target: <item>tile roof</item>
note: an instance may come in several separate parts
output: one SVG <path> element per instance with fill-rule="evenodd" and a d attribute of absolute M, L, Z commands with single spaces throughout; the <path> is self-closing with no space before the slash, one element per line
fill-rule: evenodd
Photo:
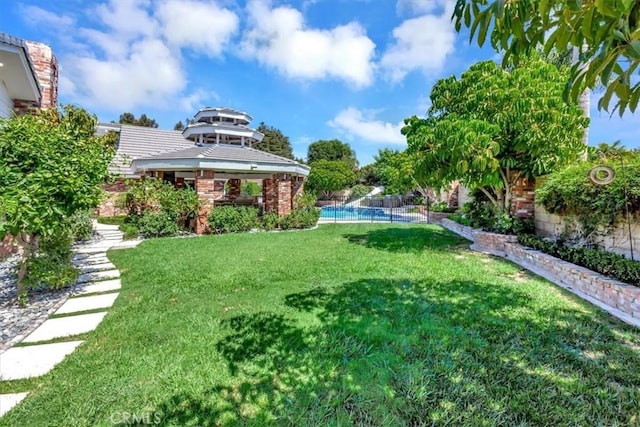
<path fill-rule="evenodd" d="M 193 141 L 185 139 L 180 131 L 174 131 L 126 125 L 106 124 L 101 126 L 108 129 L 120 126 L 118 150 L 110 168 L 111 173 L 125 176 L 136 176 L 135 170 L 130 166 L 133 159 L 158 160 L 200 159 L 274 164 L 279 165 L 301 165 L 293 160 L 252 148 L 233 145 L 219 144 L 209 144 L 195 145 Z"/>

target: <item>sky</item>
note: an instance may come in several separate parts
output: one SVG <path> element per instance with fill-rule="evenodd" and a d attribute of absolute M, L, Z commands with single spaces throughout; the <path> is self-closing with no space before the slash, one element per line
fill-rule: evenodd
<path fill-rule="evenodd" d="M 500 58 L 490 47 L 481 48 L 469 43 L 468 32 L 456 33 L 450 18 L 455 0 L 244 0 L 78 0 L 38 1 L 0 0 L 0 32 L 50 45 L 60 62 L 59 102 L 77 104 L 96 114 L 101 122 L 117 121 L 122 112 L 143 113 L 159 122 L 160 128 L 171 129 L 178 121 L 193 117 L 199 108 L 220 106 L 239 109 L 253 115 L 255 128 L 261 122 L 277 128 L 290 138 L 296 156 L 305 159 L 308 145 L 316 140 L 337 138 L 352 145 L 362 166 L 371 163 L 379 148 L 405 149 L 406 143 L 400 132 L 405 118 L 415 115 L 424 116 L 429 108 L 429 93 L 436 80 L 461 73 L 476 61 Z M 619 140 L 629 148 L 640 147 L 640 118 L 629 114 L 622 118 L 597 111 L 598 92 L 592 95 L 590 145 Z"/>

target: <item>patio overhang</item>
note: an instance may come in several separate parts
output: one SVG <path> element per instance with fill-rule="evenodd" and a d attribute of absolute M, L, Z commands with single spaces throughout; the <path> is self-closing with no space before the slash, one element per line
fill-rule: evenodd
<path fill-rule="evenodd" d="M 194 158 L 188 158 L 186 159 L 137 159 L 133 160 L 132 165 L 136 172 L 142 174 L 146 171 L 180 171 L 211 170 L 220 173 L 229 173 L 247 175 L 256 175 L 255 179 L 270 174 L 289 174 L 295 176 L 308 177 L 310 170 L 309 166 L 298 164 L 288 164 L 261 162 L 222 160 L 217 160 Z"/>
<path fill-rule="evenodd" d="M 0 33 L 0 75 L 6 83 L 9 96 L 13 99 L 36 102 L 40 102 L 41 96 L 41 89 L 38 83 L 35 70 L 28 55 L 24 41 L 6 34 Z"/>

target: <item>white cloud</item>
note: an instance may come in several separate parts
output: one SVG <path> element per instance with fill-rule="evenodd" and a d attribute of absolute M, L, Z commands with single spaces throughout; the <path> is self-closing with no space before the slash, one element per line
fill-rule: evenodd
<path fill-rule="evenodd" d="M 60 91 L 76 102 L 116 112 L 135 109 L 139 107 L 174 108 L 190 111 L 202 107 L 199 103 L 216 97 L 213 93 L 197 87 L 187 89 L 188 82 L 182 54 L 186 48 L 206 53 L 209 57 L 221 55 L 238 27 L 238 17 L 231 11 L 221 7 L 213 0 L 188 0 L 180 2 L 164 1 L 153 4 L 148 0 L 135 0 L 127 1 L 111 0 L 95 7 L 93 12 L 98 22 L 98 26 L 78 28 L 74 33 L 73 50 L 68 39 L 62 43 L 69 49 L 67 54 L 61 53 Z"/>
<path fill-rule="evenodd" d="M 245 57 L 256 58 L 261 64 L 269 66 L 288 77 L 306 80 L 331 77 L 341 79 L 360 87 L 369 86 L 373 81 L 374 65 L 372 61 L 374 55 L 375 43 L 367 36 L 363 27 L 356 21 L 330 29 L 315 29 L 306 27 L 302 13 L 290 7 L 279 7 L 271 9 L 268 2 L 260 1 L 251 1 L 247 7 L 249 14 L 249 30 L 245 31 L 241 45 L 241 52 Z"/>
<path fill-rule="evenodd" d="M 218 6 L 215 2 L 205 1 L 181 0 L 183 1 L 163 1 L 157 9 L 157 15 L 162 25 L 164 34 L 167 40 L 171 45 L 183 47 L 190 47 L 212 56 L 219 56 L 230 40 L 231 36 L 237 32 L 239 23 L 237 15 L 229 10 Z"/>
<path fill-rule="evenodd" d="M 54 27 L 58 29 L 62 27 L 68 27 L 74 24 L 75 20 L 71 16 L 63 15 L 59 15 L 36 6 L 30 5 L 20 5 L 20 13 L 24 18 L 26 23 L 33 26 L 44 25 L 42 26 Z"/>
<path fill-rule="evenodd" d="M 401 15 L 410 13 L 411 14 L 424 14 L 433 12 L 441 8 L 445 8 L 455 3 L 455 0 L 398 0 L 396 4 L 396 12 Z"/>
<path fill-rule="evenodd" d="M 414 70 L 419 70 L 428 75 L 436 74 L 441 71 L 445 64 L 446 58 L 454 51 L 456 34 L 455 29 L 450 19 L 450 5 L 440 14 L 427 14 L 419 17 L 408 19 L 393 30 L 394 43 L 386 50 L 381 60 L 380 64 L 386 75 L 392 82 L 399 82 L 409 73 Z"/>
<path fill-rule="evenodd" d="M 402 145 L 406 144 L 406 138 L 401 134 L 401 130 L 404 125 L 403 121 L 397 124 L 376 120 L 371 112 L 362 111 L 352 107 L 350 107 L 338 113 L 334 119 L 330 120 L 327 124 L 332 127 L 349 136 L 360 138 L 368 142 L 387 144 L 397 144 Z"/>

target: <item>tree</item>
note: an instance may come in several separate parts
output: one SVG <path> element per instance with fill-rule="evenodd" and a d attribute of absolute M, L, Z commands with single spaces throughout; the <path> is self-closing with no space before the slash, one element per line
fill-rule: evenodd
<path fill-rule="evenodd" d="M 136 126 L 155 128 L 158 128 L 158 124 L 155 120 L 150 118 L 143 114 L 137 119 L 131 112 L 126 112 L 122 114 L 121 113 L 118 123 L 122 124 L 126 124 Z"/>
<path fill-rule="evenodd" d="M 333 161 L 322 159 L 311 164 L 311 170 L 306 184 L 307 188 L 317 193 L 320 192 L 328 197 L 332 192 L 341 190 L 351 185 L 355 181 L 356 176 L 352 168 L 345 161 Z"/>
<path fill-rule="evenodd" d="M 415 163 L 413 158 L 405 151 L 392 150 L 388 148 L 384 148 L 379 150 L 378 154 L 374 156 L 374 169 L 376 174 L 380 179 L 381 184 L 385 186 L 385 194 L 403 194 L 410 190 L 416 189 L 422 187 L 415 178 Z"/>
<path fill-rule="evenodd" d="M 370 186 L 375 186 L 380 185 L 382 181 L 375 168 L 375 164 L 370 164 L 362 167 L 358 169 L 357 175 L 357 179 L 359 183 Z"/>
<path fill-rule="evenodd" d="M 184 125 L 181 120 L 174 125 L 174 130 L 179 131 L 183 131 L 185 129 L 185 125 Z"/>
<path fill-rule="evenodd" d="M 598 0 L 594 1 L 554 0 L 543 1 L 535 0 L 508 1 L 502 0 L 458 0 L 454 11 L 453 18 L 458 31 L 464 26 L 470 28 L 470 40 L 476 39 L 479 45 L 483 45 L 490 30 L 490 40 L 495 49 L 505 51 L 504 64 L 510 63 L 512 57 L 518 58 L 538 46 L 544 46 L 545 53 L 555 49 L 559 52 L 569 51 L 572 47 L 577 53 L 577 61 L 572 68 L 565 96 L 576 101 L 585 88 L 592 88 L 599 82 L 607 88 L 597 107 L 607 110 L 614 95 L 617 99 L 614 108 L 622 115 L 627 107 L 633 112 L 637 107 L 640 96 L 640 86 L 632 77 L 640 63 L 640 3 L 632 0 Z"/>
<path fill-rule="evenodd" d="M 10 232 L 24 248 L 23 259 L 19 273 L 18 295 L 25 291 L 23 282 L 29 257 L 37 251 L 39 238 L 55 236 L 65 228 L 67 219 L 76 212 L 97 207 L 102 195 L 101 184 L 108 176 L 108 166 L 115 151 L 115 138 L 112 133 L 101 137 L 95 136 L 96 117 L 75 106 L 63 106 L 60 111 L 52 110 L 39 111 L 31 115 L 18 116 L 0 122 L 0 238 Z"/>
<path fill-rule="evenodd" d="M 581 141 L 582 132 L 588 121 L 576 105 L 563 102 L 562 93 L 566 77 L 559 69 L 537 57 L 532 57 L 509 72 L 501 69 L 492 60 L 475 64 L 459 78 L 452 77 L 438 81 L 430 94 L 432 105 L 426 119 L 412 117 L 406 120 L 402 133 L 406 135 L 410 154 L 416 157 L 418 176 L 433 188 L 441 188 L 456 179 L 469 188 L 481 190 L 497 208 L 508 211 L 511 204 L 512 187 L 519 178 L 539 176 L 576 160 L 584 148 Z"/>
<path fill-rule="evenodd" d="M 355 152 L 351 149 L 350 145 L 337 139 L 330 140 L 319 140 L 309 145 L 307 159 L 308 163 L 311 164 L 320 160 L 335 161 L 342 161 L 349 165 L 352 169 L 356 170 L 358 162 L 357 161 Z"/>
<path fill-rule="evenodd" d="M 261 122 L 257 130 L 257 131 L 265 135 L 264 136 L 263 140 L 254 147 L 262 151 L 268 152 L 276 155 L 290 159 L 294 159 L 292 147 L 288 137 L 283 134 L 279 129 L 265 125 L 265 123 Z"/>

